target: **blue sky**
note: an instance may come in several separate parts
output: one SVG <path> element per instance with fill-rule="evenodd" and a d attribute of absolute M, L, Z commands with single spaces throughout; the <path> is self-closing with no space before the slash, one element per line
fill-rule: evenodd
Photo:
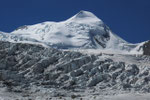
<path fill-rule="evenodd" d="M 13 31 L 15 29 L 20 26 L 25 25 L 30 25 L 46 21 L 60 21 L 65 20 L 71 17 L 77 13 L 81 10 L 84 10 L 92 12 L 98 17 L 104 21 L 111 29 L 112 31 L 121 37 L 129 42 L 134 43 L 150 40 L 150 0 L 0 0 L 0 31 L 9 32 Z"/>

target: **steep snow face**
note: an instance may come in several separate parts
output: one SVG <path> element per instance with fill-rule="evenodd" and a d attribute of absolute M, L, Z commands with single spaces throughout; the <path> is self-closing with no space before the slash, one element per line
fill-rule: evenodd
<path fill-rule="evenodd" d="M 21 27 L 11 33 L 11 34 L 18 35 L 23 37 L 36 39 L 36 40 L 50 45 L 57 48 L 67 49 L 70 48 L 85 48 L 92 49 L 90 48 L 109 49 L 113 49 L 124 50 L 129 51 L 131 48 L 127 46 L 126 48 L 126 46 L 128 43 L 116 35 L 112 33 L 110 29 L 98 18 L 92 13 L 87 11 L 80 11 L 80 12 L 69 19 L 65 21 L 59 22 L 47 22 L 41 23 L 34 25 L 30 25 Z"/>

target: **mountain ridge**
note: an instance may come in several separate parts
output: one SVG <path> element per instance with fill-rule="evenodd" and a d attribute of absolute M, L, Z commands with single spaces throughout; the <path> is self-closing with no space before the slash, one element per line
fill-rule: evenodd
<path fill-rule="evenodd" d="M 124 53 L 126 52 L 130 53 L 141 54 L 144 52 L 138 47 L 143 43 L 135 44 L 129 43 L 111 31 L 109 27 L 100 19 L 97 16 L 90 12 L 83 10 L 76 14 L 72 17 L 64 21 L 58 22 L 45 22 L 33 25 L 27 25 L 20 27 L 12 32 L 8 35 L 1 34 L 1 40 L 11 41 L 18 42 L 33 42 L 33 43 L 37 42 L 42 43 L 49 46 L 60 49 L 94 49 L 109 50 L 116 51 L 114 50 L 120 51 Z"/>

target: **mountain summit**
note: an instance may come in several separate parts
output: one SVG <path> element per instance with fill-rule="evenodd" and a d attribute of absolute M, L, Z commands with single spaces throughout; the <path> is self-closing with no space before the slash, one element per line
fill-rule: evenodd
<path fill-rule="evenodd" d="M 8 35 L 1 34 L 1 40 L 4 40 L 17 42 L 40 43 L 45 44 L 52 47 L 56 48 L 67 49 L 98 49 L 105 50 L 129 52 L 133 50 L 137 52 L 142 51 L 138 48 L 140 47 L 136 44 L 131 44 L 122 39 L 111 31 L 109 27 L 103 23 L 103 21 L 97 17 L 92 13 L 87 11 L 80 11 L 80 12 L 76 14 L 72 17 L 65 21 L 57 22 L 45 22 L 33 25 L 27 25 L 20 27 Z"/>
<path fill-rule="evenodd" d="M 69 23 L 69 21 L 73 22 L 71 21 L 76 22 L 80 22 L 86 24 L 84 23 L 89 23 L 98 22 L 102 24 L 103 23 L 102 20 L 100 20 L 97 16 L 90 12 L 81 10 L 80 12 L 76 14 L 72 17 L 67 20 Z"/>
<path fill-rule="evenodd" d="M 81 10 L 80 12 L 75 15 L 77 19 L 78 18 L 82 18 L 91 17 L 93 18 L 96 17 L 93 13 L 86 11 Z"/>
<path fill-rule="evenodd" d="M 74 16 L 73 17 L 73 18 L 80 19 L 91 18 L 101 20 L 99 19 L 98 18 L 98 17 L 92 13 L 90 12 L 81 10 L 81 11 Z"/>

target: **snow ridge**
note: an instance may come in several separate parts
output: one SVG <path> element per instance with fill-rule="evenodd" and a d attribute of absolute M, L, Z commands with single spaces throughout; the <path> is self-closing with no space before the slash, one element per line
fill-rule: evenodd
<path fill-rule="evenodd" d="M 97 17 L 93 13 L 86 11 L 81 11 L 75 15 L 67 20 L 66 21 L 56 22 L 45 22 L 33 25 L 27 25 L 20 27 L 12 32 L 8 35 L 4 36 L 0 38 L 1 40 L 5 40 L 18 42 L 33 42 L 33 43 L 37 42 L 42 43 L 55 48 L 66 49 L 94 49 L 109 50 L 113 51 L 118 50 L 122 52 L 131 52 L 134 48 L 134 53 L 139 53 L 139 51 L 135 51 L 138 49 L 135 49 L 138 46 L 135 44 L 131 44 L 127 42 L 112 32 L 107 25 L 105 25 L 103 21 Z M 5 38 L 8 37 L 9 37 L 9 39 Z M 15 37 L 15 41 L 14 38 L 11 37 Z M 17 41 L 16 39 L 17 37 Z"/>

